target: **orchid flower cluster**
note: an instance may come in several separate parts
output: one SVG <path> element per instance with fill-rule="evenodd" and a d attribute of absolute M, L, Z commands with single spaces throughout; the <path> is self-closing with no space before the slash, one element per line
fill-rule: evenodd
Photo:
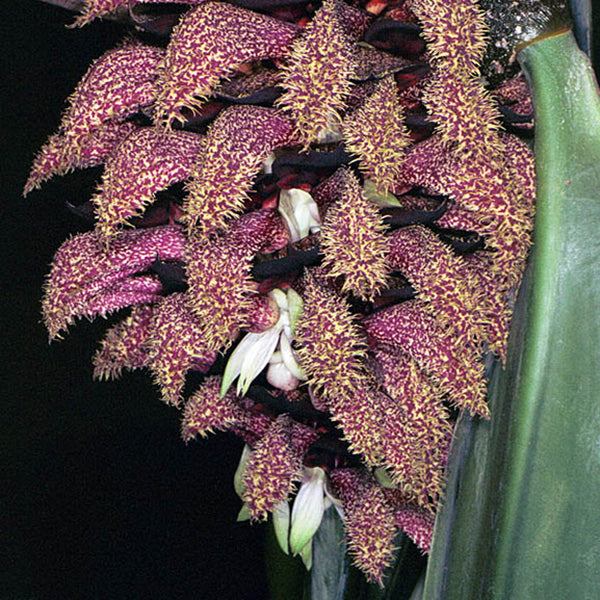
<path fill-rule="evenodd" d="M 272 513 L 281 547 L 311 563 L 311 541 L 325 510 L 335 507 L 343 520 L 350 555 L 369 579 L 380 583 L 393 559 L 395 537 L 402 531 L 428 553 L 457 411 L 488 419 L 484 358 L 492 353 L 504 361 L 512 301 L 522 276 L 531 237 L 535 190 L 533 154 L 515 131 L 531 128 L 531 106 L 524 78 L 518 74 L 490 90 L 480 72 L 488 43 L 485 15 L 475 0 L 325 0 L 321 2 L 236 1 L 178 0 L 161 31 L 143 32 L 95 60 L 70 98 L 59 128 L 35 158 L 25 194 L 52 176 L 103 164 L 102 179 L 87 206 L 95 215 L 94 229 L 68 239 L 57 252 L 44 290 L 43 319 L 53 340 L 78 318 L 118 313 L 94 358 L 96 378 L 117 378 L 124 369 L 149 369 L 165 402 L 182 410 L 182 435 L 186 441 L 218 430 L 235 432 L 247 444 L 235 480 L 243 504 L 240 517 L 262 522 Z M 153 3 L 122 0 L 88 0 L 78 26 L 116 11 Z"/>

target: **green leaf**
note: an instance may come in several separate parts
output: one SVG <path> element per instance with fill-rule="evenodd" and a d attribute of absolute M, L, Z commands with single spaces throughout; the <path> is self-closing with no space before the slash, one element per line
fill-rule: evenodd
<path fill-rule="evenodd" d="M 313 539 L 313 565 L 311 575 L 311 600 L 343 600 L 348 575 L 349 561 L 346 551 L 346 544 L 343 524 L 334 508 L 330 507 L 324 514 L 319 528 Z"/>
<path fill-rule="evenodd" d="M 515 308 L 506 370 L 496 363 L 492 370 L 489 392 L 492 421 L 461 419 L 452 448 L 445 499 L 437 519 L 423 600 L 539 599 L 596 598 L 600 589 L 600 316 L 600 100 L 592 69 L 586 57 L 580 52 L 571 33 L 563 33 L 535 42 L 521 50 L 519 58 L 530 79 L 535 107 L 538 196 L 533 255 Z"/>
<path fill-rule="evenodd" d="M 310 600 L 310 574 L 305 568 L 300 557 L 292 557 L 285 554 L 281 549 L 277 539 L 271 519 L 267 524 L 265 539 L 265 553 L 267 577 L 269 593 L 269 600 Z"/>

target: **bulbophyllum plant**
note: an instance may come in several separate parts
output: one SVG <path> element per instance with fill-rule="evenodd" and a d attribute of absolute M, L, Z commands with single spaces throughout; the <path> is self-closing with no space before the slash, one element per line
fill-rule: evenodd
<path fill-rule="evenodd" d="M 103 175 L 85 209 L 94 216 L 93 228 L 66 241 L 57 251 L 44 289 L 43 318 L 52 340 L 60 337 L 75 320 L 118 313 L 121 319 L 109 328 L 94 359 L 96 378 L 118 378 L 123 370 L 148 369 L 164 401 L 182 411 L 182 437 L 187 441 L 218 431 L 232 430 L 246 443 L 234 483 L 243 503 L 239 519 L 272 520 L 282 551 L 300 556 L 309 571 L 323 551 L 319 528 L 335 518 L 344 525 L 338 544 L 368 579 L 386 589 L 399 541 L 408 538 L 424 553 L 430 552 L 456 422 L 485 423 L 495 418 L 486 399 L 490 363 L 499 372 L 510 358 L 508 339 L 512 313 L 532 242 L 537 170 L 531 148 L 533 108 L 528 84 L 514 53 L 541 38 L 561 35 L 569 23 L 563 3 L 526 3 L 515 12 L 504 4 L 470 0 L 178 1 L 86 0 L 75 25 L 115 15 L 135 23 L 137 31 L 93 63 L 69 99 L 59 128 L 37 154 L 24 190 L 27 195 L 52 176 L 103 164 Z M 313 598 L 327 594 L 314 582 Z M 497 26 L 508 13 L 510 28 Z"/>

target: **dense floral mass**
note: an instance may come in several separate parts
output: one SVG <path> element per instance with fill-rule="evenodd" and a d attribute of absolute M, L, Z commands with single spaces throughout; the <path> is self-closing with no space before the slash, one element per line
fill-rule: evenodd
<path fill-rule="evenodd" d="M 325 510 L 335 507 L 341 515 L 354 562 L 370 579 L 381 583 L 400 530 L 428 552 L 436 508 L 443 492 L 444 470 L 457 411 L 488 419 L 484 358 L 489 352 L 504 360 L 512 299 L 522 277 L 532 226 L 535 184 L 532 153 L 520 138 L 530 107 L 522 75 L 489 90 L 479 73 L 487 43 L 485 16 L 475 0 L 325 0 L 321 2 L 257 2 L 179 1 L 173 30 L 145 32 L 96 59 L 70 98 L 62 122 L 35 159 L 25 192 L 73 169 L 104 165 L 102 179 L 89 203 L 96 215 L 96 228 L 67 240 L 56 254 L 45 288 L 42 316 L 53 339 L 78 318 L 119 312 L 94 359 L 96 377 L 118 377 L 124 369 L 149 369 L 165 401 L 181 409 L 184 440 L 230 429 L 247 443 L 236 479 L 246 516 L 255 521 L 273 516 L 282 547 L 311 561 L 311 538 Z M 121 0 L 87 0 L 79 25 L 136 2 Z M 521 112 L 518 125 L 506 117 Z"/>

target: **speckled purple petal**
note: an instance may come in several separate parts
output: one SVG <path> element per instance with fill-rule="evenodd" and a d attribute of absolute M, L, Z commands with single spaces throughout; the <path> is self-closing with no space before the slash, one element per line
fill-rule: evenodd
<path fill-rule="evenodd" d="M 451 330 L 445 329 L 438 324 L 426 305 L 417 300 L 411 300 L 379 311 L 365 321 L 365 326 L 370 339 L 380 345 L 393 347 L 411 356 L 436 387 L 449 395 L 451 401 L 463 408 L 467 408 L 473 413 L 488 417 L 490 412 L 485 403 L 485 391 L 484 368 L 479 356 L 472 347 L 461 342 L 453 335 Z"/>
<path fill-rule="evenodd" d="M 104 163 L 121 141 L 137 128 L 132 122 L 108 121 L 93 130 L 81 143 L 77 152 L 73 152 L 62 133 L 53 134 L 40 150 L 33 161 L 29 177 L 24 188 L 23 195 L 25 196 L 34 189 L 39 188 L 42 183 L 55 175 L 63 175 L 77 168 L 81 169 L 98 165 Z"/>
<path fill-rule="evenodd" d="M 175 131 L 159 134 L 154 128 L 147 127 L 137 129 L 121 142 L 107 162 L 102 180 L 97 193 L 92 199 L 98 219 L 98 229 L 104 237 L 113 237 L 121 226 L 127 224 L 130 219 L 141 215 L 147 206 L 152 203 L 156 192 L 166 189 L 169 185 L 186 179 L 190 174 L 192 166 L 202 146 L 204 138 L 198 134 L 181 131 Z"/>
<path fill-rule="evenodd" d="M 389 269 L 386 260 L 388 245 L 384 233 L 387 228 L 383 222 L 383 217 L 374 204 L 366 199 L 357 179 L 349 169 L 340 169 L 334 175 L 337 199 L 328 209 L 321 231 L 321 248 L 325 256 L 324 265 L 332 277 L 343 277 L 343 292 L 351 292 L 366 300 L 371 299 L 386 286 Z"/>
<path fill-rule="evenodd" d="M 401 162 L 405 159 L 405 149 L 411 143 L 408 131 L 404 125 L 404 112 L 398 99 L 394 77 L 390 75 L 378 82 L 375 90 L 362 105 L 344 118 L 343 125 L 344 144 L 348 151 L 360 157 L 360 169 L 384 192 L 391 188 L 398 176 Z"/>
<path fill-rule="evenodd" d="M 253 106 L 233 106 L 222 112 L 210 127 L 202 153 L 192 171 L 192 177 L 187 186 L 188 194 L 184 201 L 185 221 L 192 227 L 196 227 L 205 233 L 225 228 L 231 218 L 240 214 L 255 177 L 259 172 L 265 159 L 278 147 L 290 144 L 292 140 L 293 125 L 288 119 L 272 108 Z"/>
<path fill-rule="evenodd" d="M 245 488 L 242 499 L 247 503 L 252 520 L 265 520 L 268 514 L 281 502 L 286 500 L 295 489 L 295 485 L 300 479 L 303 456 L 309 445 L 318 438 L 318 434 L 308 427 L 292 420 L 289 415 L 280 415 L 254 447 L 244 475 Z"/>
<path fill-rule="evenodd" d="M 397 532 L 394 511 L 387 501 L 384 492 L 368 474 L 357 469 L 335 469 L 329 475 L 336 496 L 340 498 L 344 511 L 344 525 L 348 538 L 348 546 L 355 565 L 366 574 L 367 578 L 382 585 L 383 574 L 393 560 L 393 540 Z"/>
<path fill-rule="evenodd" d="M 339 112 L 343 109 L 352 85 L 350 79 L 355 69 L 355 59 L 352 46 L 354 30 L 346 28 L 343 13 L 346 7 L 340 0 L 325 0 L 301 35 L 292 45 L 289 59 L 283 70 L 282 84 L 286 91 L 277 101 L 277 106 L 281 107 L 293 120 L 303 143 L 306 147 L 333 126 L 341 122 Z"/>
<path fill-rule="evenodd" d="M 190 312 L 187 296 L 181 292 L 166 296 L 155 309 L 148 343 L 149 353 L 148 364 L 161 391 L 162 399 L 168 404 L 179 405 L 187 372 L 191 369 L 207 371 L 217 357 L 216 352 L 208 348 L 204 325 Z"/>
<path fill-rule="evenodd" d="M 271 58 L 282 58 L 287 54 L 288 48 L 298 31 L 296 26 L 274 18 L 222 2 L 208 1 L 188 11 L 173 32 L 161 70 L 160 91 L 155 107 L 156 122 L 170 127 L 175 120 L 182 122 L 186 120 L 182 113 L 182 108 L 193 109 L 199 107 L 205 99 L 209 97 L 222 77 L 229 75 L 234 68 L 241 63 Z"/>
<path fill-rule="evenodd" d="M 149 335 L 154 307 L 150 305 L 139 305 L 133 307 L 130 315 L 109 329 L 105 335 L 101 347 L 93 357 L 94 369 L 94 378 L 99 379 L 115 379 L 119 377 L 123 369 L 133 370 L 147 366 L 148 358 L 148 351 L 146 343 Z"/>
<path fill-rule="evenodd" d="M 216 350 L 229 343 L 237 336 L 240 327 L 246 327 L 252 325 L 252 317 L 248 314 L 252 307 L 252 297 L 257 291 L 256 284 L 250 279 L 251 263 L 258 252 L 273 251 L 286 245 L 290 235 L 276 210 L 261 210 L 244 215 L 234 222 L 224 235 L 211 237 L 191 236 L 187 250 L 186 268 L 189 291 L 190 306 L 196 316 L 205 324 L 209 346 Z"/>
<path fill-rule="evenodd" d="M 45 287 L 45 292 L 42 304 L 43 317 L 51 338 L 55 338 L 78 316 L 89 314 L 88 306 L 95 297 L 99 297 L 113 285 L 131 275 L 145 270 L 157 259 L 166 261 L 183 259 L 185 238 L 180 227 L 174 226 L 164 226 L 150 229 L 125 232 L 107 249 L 94 232 L 80 234 L 67 240 L 56 253 Z"/>

